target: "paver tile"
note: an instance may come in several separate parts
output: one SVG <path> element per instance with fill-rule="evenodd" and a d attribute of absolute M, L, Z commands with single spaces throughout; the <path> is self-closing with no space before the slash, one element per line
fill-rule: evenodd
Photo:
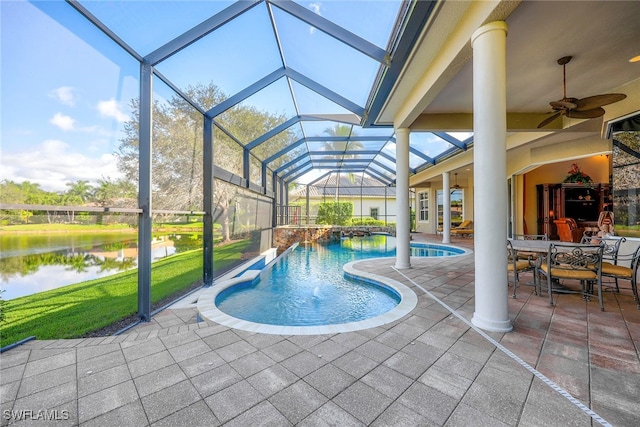
<path fill-rule="evenodd" d="M 221 391 L 218 392 L 206 398 L 205 401 L 211 409 L 218 420 L 222 423 L 226 422 L 246 411 L 264 400 L 262 396 L 258 391 L 256 391 L 247 381 L 242 380 Z"/>
<path fill-rule="evenodd" d="M 291 422 L 295 424 L 299 422 L 313 412 L 322 406 L 328 399 L 312 387 L 303 381 L 299 381 L 282 390 L 269 398 L 269 402 L 275 407 Z"/>
<path fill-rule="evenodd" d="M 294 383 L 300 378 L 280 365 L 276 364 L 255 374 L 247 379 L 250 384 L 265 397 L 267 398 Z"/>
<path fill-rule="evenodd" d="M 328 401 L 323 405 L 299 423 L 296 425 L 300 427 L 332 426 L 349 427 L 362 427 L 366 425 L 331 401 Z M 402 424 L 394 424 L 398 426 Z"/>
<path fill-rule="evenodd" d="M 152 394 L 142 397 L 141 401 L 150 423 L 153 423 L 186 407 L 199 401 L 201 397 L 191 383 L 187 380 L 162 389 Z"/>
<path fill-rule="evenodd" d="M 82 397 L 78 399 L 79 417 L 80 424 L 91 419 L 104 414 L 127 404 L 137 401 L 139 398 L 133 381 L 129 380 L 98 392 Z"/>
<path fill-rule="evenodd" d="M 359 380 L 334 398 L 333 402 L 362 422 L 369 425 L 394 401 Z"/>

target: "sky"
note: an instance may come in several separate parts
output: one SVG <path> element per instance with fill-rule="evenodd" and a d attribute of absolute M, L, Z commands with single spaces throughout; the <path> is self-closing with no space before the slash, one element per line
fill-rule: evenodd
<path fill-rule="evenodd" d="M 48 191 L 65 191 L 67 183 L 84 179 L 95 185 L 100 179 L 120 179 L 115 153 L 123 136 L 123 125 L 133 117 L 129 102 L 139 96 L 139 62 L 118 46 L 65 2 L 59 0 L 40 2 L 0 0 L 1 53 L 0 180 L 29 181 Z M 265 13 L 267 5 L 260 4 L 232 23 L 221 28 L 157 65 L 157 69 L 182 90 L 191 84 L 214 82 L 229 96 L 282 66 L 275 37 Z M 276 8 L 274 12 L 287 65 L 363 107 L 379 64 L 361 53 L 354 54 L 330 37 Z M 233 2 L 211 0 L 189 1 L 128 1 L 80 1 L 88 10 L 98 17 L 138 53 L 143 57 Z M 299 1 L 304 7 L 331 20 L 384 49 L 398 10 L 399 1 L 324 1 Z M 258 109 L 291 117 L 296 111 L 287 86 L 281 82 L 255 95 L 248 101 Z M 345 109 L 325 100 L 309 90 L 294 84 L 300 112 L 345 113 Z M 154 85 L 157 99 L 172 97 L 172 93 L 161 85 Z"/>
<path fill-rule="evenodd" d="M 1 6 L 1 68 L 2 88 L 1 99 L 2 115 L 1 119 L 0 178 L 17 182 L 29 181 L 48 191 L 62 191 L 66 189 L 65 182 L 87 180 L 94 183 L 103 178 L 116 179 L 120 176 L 113 153 L 117 147 L 123 123 L 130 119 L 127 106 L 128 100 L 137 96 L 137 80 L 138 68 L 135 62 L 118 52 L 98 33 L 92 39 L 108 47 L 102 52 L 98 51 L 37 7 L 27 2 L 2 0 Z M 86 28 L 87 24 L 79 26 L 79 32 Z M 78 14 L 75 20 L 82 24 Z"/>

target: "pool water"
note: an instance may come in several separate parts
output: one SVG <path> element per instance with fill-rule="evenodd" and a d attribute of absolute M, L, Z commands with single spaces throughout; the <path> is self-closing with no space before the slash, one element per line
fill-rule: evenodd
<path fill-rule="evenodd" d="M 233 317 L 260 324 L 298 326 L 309 326 L 339 324 L 360 321 L 381 315 L 396 307 L 400 301 L 400 295 L 391 288 L 381 284 L 370 283 L 346 277 L 342 267 L 349 262 L 367 258 L 395 256 L 395 237 L 378 235 L 342 239 L 341 243 L 300 245 L 278 261 L 254 281 L 232 286 L 218 293 L 215 303 L 219 310 Z M 464 250 L 443 246 L 412 243 L 411 256 L 446 256 L 463 254 Z"/>

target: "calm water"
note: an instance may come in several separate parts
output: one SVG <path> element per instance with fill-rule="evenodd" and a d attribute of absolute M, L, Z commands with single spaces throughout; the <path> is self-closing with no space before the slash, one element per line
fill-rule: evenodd
<path fill-rule="evenodd" d="M 309 326 L 348 323 L 375 317 L 392 309 L 399 303 L 400 299 L 396 292 L 387 288 L 350 279 L 344 276 L 342 265 L 349 262 L 366 258 L 395 256 L 395 238 L 384 236 L 343 239 L 341 243 L 325 245 L 317 244 L 299 246 L 270 269 L 258 282 L 233 286 L 221 292 L 216 299 L 216 305 L 222 311 L 234 317 L 262 324 L 296 326 Z M 458 249 L 422 244 L 412 244 L 411 256 L 445 256 L 465 253 Z"/>
<path fill-rule="evenodd" d="M 137 267 L 137 233 L 124 233 L 74 234 L 56 233 L 48 234 L 0 235 L 0 285 L 3 289 L 2 298 L 7 300 L 106 276 Z M 154 261 L 183 251 L 202 247 L 202 236 L 199 232 L 188 234 L 169 234 L 156 236 L 152 245 L 152 257 Z"/>

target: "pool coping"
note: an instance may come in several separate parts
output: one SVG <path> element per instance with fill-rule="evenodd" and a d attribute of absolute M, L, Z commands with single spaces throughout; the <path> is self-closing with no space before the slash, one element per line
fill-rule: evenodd
<path fill-rule="evenodd" d="M 281 335 L 313 335 L 343 333 L 372 328 L 396 321 L 408 314 L 417 306 L 418 296 L 408 287 L 401 283 L 389 278 L 355 269 L 353 265 L 363 260 L 357 260 L 343 265 L 344 272 L 351 276 L 366 282 L 382 285 L 391 288 L 400 295 L 400 303 L 392 309 L 376 317 L 355 322 L 328 325 L 308 326 L 291 326 L 271 325 L 252 322 L 233 317 L 219 310 L 215 303 L 216 296 L 224 290 L 235 285 L 253 280 L 260 275 L 260 271 L 254 270 L 247 271 L 238 277 L 220 282 L 202 292 L 197 303 L 197 308 L 201 316 L 206 319 L 225 326 L 251 332 Z"/>
<path fill-rule="evenodd" d="M 390 288 L 397 292 L 401 299 L 399 304 L 389 311 L 378 316 L 360 321 L 339 324 L 312 326 L 287 326 L 263 324 L 244 320 L 228 315 L 217 308 L 215 301 L 218 294 L 231 286 L 252 281 L 269 269 L 280 259 L 298 246 L 298 242 L 266 265 L 263 270 L 248 270 L 237 276 L 229 278 L 228 275 L 215 283 L 212 287 L 203 289 L 198 298 L 196 305 L 201 318 L 229 327 L 251 332 L 281 335 L 308 335 L 331 334 L 356 331 L 376 327 L 396 321 L 408 314 L 417 306 L 418 297 L 415 292 L 405 285 L 391 278 L 356 269 L 355 265 L 360 262 L 381 259 L 386 259 L 390 257 L 368 258 L 349 262 L 343 266 L 344 273 L 355 279 Z M 470 255 L 473 251 L 453 244 L 422 242 L 412 242 L 445 248 L 454 248 L 464 252 L 436 258 L 449 258 Z"/>

